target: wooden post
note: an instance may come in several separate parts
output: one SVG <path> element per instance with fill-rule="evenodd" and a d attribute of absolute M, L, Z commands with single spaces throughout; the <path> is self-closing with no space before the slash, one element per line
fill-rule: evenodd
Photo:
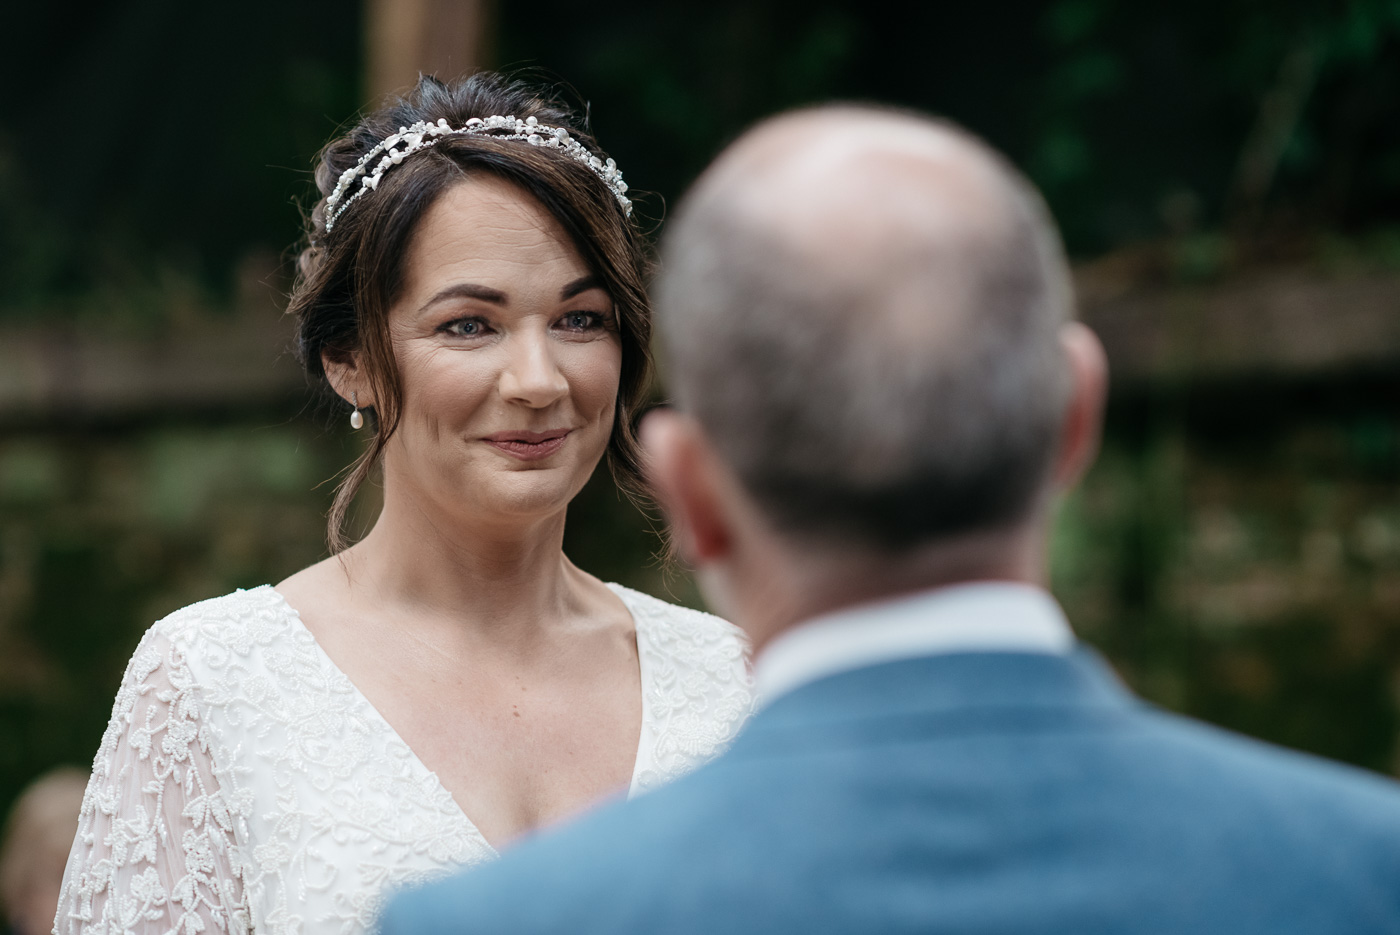
<path fill-rule="evenodd" d="M 491 28 L 492 0 L 366 0 L 367 78 L 367 99 L 372 105 L 388 94 L 405 90 L 415 83 L 420 73 L 433 74 L 447 81 L 485 66 L 489 58 L 488 42 Z"/>

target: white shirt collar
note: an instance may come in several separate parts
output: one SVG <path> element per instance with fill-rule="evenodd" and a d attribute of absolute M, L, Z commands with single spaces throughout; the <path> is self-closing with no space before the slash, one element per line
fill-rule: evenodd
<path fill-rule="evenodd" d="M 1030 585 L 1007 582 L 981 582 L 946 587 L 848 608 L 812 619 L 782 633 L 760 652 L 755 665 L 757 696 L 766 703 L 805 684 L 838 673 L 877 664 L 928 655 L 957 652 L 1030 652 L 1066 655 L 1076 640 L 1060 607 L 1045 590 Z"/>

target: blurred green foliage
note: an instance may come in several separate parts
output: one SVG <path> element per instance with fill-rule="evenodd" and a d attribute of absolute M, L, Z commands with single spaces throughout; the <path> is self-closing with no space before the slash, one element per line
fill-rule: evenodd
<path fill-rule="evenodd" d="M 1044 189 L 1075 253 L 1087 256 L 1143 238 L 1242 228 L 1273 240 L 1319 230 L 1355 232 L 1395 223 L 1400 206 L 1400 0 L 1143 0 L 1013 0 L 996 4 L 721 0 L 706 4 L 620 0 L 606 9 L 562 0 L 498 4 L 495 64 L 563 78 L 589 106 L 597 131 L 638 189 L 656 194 L 645 207 L 654 220 L 723 144 L 752 121 L 783 108 L 836 98 L 876 100 L 925 109 L 959 120 L 1011 155 Z M 310 170 L 316 150 L 361 106 L 362 17 L 357 9 L 327 0 L 191 5 L 169 0 L 17 5 L 0 34 L 0 79 L 11 92 L 0 98 L 0 317 L 72 314 L 160 316 L 166 291 L 183 283 L 227 292 L 236 262 L 253 249 L 280 251 L 297 237 L 297 204 L 311 195 Z"/>
<path fill-rule="evenodd" d="M 192 4 L 169 0 L 81 1 L 73 4 L 21 3 L 8 5 L 0 38 L 0 80 L 8 92 L 0 98 L 0 317 L 35 317 L 66 313 L 110 317 L 110 298 L 120 296 L 116 313 L 137 321 L 164 313 L 169 285 L 227 292 L 236 263 L 253 248 L 279 250 L 296 237 L 299 199 L 309 185 L 312 155 L 360 103 L 361 18 L 355 7 L 330 0 L 307 0 L 292 4 L 253 0 L 232 4 Z"/>
<path fill-rule="evenodd" d="M 1400 8 L 1398 0 L 1246 2 L 1070 0 L 981 4 L 786 2 L 647 3 L 613 7 L 617 15 L 599 16 L 594 8 L 550 0 L 529 5 L 501 4 L 500 63 L 534 65 L 564 76 L 591 101 L 598 134 L 641 187 L 671 200 L 724 143 L 750 123 L 777 110 L 836 98 L 870 99 L 932 111 L 962 122 L 1010 155 L 1043 188 L 1075 254 L 1094 254 L 1144 238 L 1234 227 L 1247 219 L 1276 236 L 1318 229 L 1355 231 L 1392 223 L 1400 213 Z M 1307 58 L 1301 74 L 1289 67 L 1301 49 Z M 1246 192 L 1243 164 L 1258 166 Z"/>
<path fill-rule="evenodd" d="M 1319 381 L 1226 383 L 1192 391 L 1124 393 L 1111 406 L 1106 447 L 1085 484 L 1064 503 L 1053 544 L 1053 581 L 1080 634 L 1107 653 L 1132 686 L 1156 702 L 1251 734 L 1384 771 L 1399 772 L 1400 606 L 1400 412 L 1395 411 L 1393 381 L 1371 374 L 1341 384 Z"/>

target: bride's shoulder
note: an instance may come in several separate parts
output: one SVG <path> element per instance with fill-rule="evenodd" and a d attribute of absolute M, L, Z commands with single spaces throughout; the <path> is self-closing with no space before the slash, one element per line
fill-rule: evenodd
<path fill-rule="evenodd" d="M 749 654 L 749 643 L 743 631 L 733 624 L 715 615 L 663 600 L 617 584 L 609 584 L 610 588 L 622 599 L 632 613 L 639 629 L 645 629 L 649 643 L 682 654 L 704 653 L 721 657 L 735 664 L 745 665 Z"/>
<path fill-rule="evenodd" d="M 208 687 L 238 665 L 236 660 L 247 659 L 256 648 L 290 648 L 296 639 L 295 614 L 276 591 L 267 585 L 249 590 L 239 590 L 182 607 L 155 622 L 146 630 L 129 660 L 114 710 L 114 719 L 124 712 L 129 713 L 141 697 L 158 697 L 168 701 L 200 686 Z"/>
<path fill-rule="evenodd" d="M 647 789 L 684 774 L 727 747 L 754 709 L 754 692 L 748 640 L 739 628 L 717 616 L 675 604 L 614 584 L 610 586 L 634 614 L 643 682 L 645 719 L 651 739 L 647 763 L 637 770 L 638 789 Z"/>
<path fill-rule="evenodd" d="M 254 588 L 242 589 L 187 605 L 165 616 L 150 627 L 143 642 L 161 642 L 188 653 L 217 648 L 221 650 L 252 644 L 264 644 L 287 632 L 294 613 L 279 593 L 269 585 Z"/>

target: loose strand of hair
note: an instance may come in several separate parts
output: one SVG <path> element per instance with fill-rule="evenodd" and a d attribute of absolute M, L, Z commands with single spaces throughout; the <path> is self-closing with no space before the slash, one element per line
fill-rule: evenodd
<path fill-rule="evenodd" d="M 327 545 L 331 555 L 338 555 L 354 544 L 346 534 L 345 527 L 348 512 L 359 490 L 372 473 L 383 451 L 383 443 L 377 435 L 374 441 L 357 459 L 349 472 L 338 485 L 327 519 Z"/>

